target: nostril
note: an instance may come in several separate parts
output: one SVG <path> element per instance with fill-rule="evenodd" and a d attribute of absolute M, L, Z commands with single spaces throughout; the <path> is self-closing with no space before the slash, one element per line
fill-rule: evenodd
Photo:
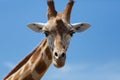
<path fill-rule="evenodd" d="M 63 52 L 62 57 L 65 57 L 65 53 L 64 54 Z"/>
<path fill-rule="evenodd" d="M 55 54 L 56 58 L 58 55 L 56 51 Z"/>

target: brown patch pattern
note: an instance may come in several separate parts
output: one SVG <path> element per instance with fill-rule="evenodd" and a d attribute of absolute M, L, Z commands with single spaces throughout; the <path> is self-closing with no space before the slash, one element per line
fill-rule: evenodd
<path fill-rule="evenodd" d="M 47 68 L 47 67 L 46 63 L 41 59 L 43 59 L 43 55 L 41 55 L 41 58 L 37 64 L 36 63 L 35 69 L 38 74 L 40 74 L 44 72 Z"/>
<path fill-rule="evenodd" d="M 24 80 L 34 80 L 32 76 L 32 74 L 29 74 L 28 76 L 23 79 Z"/>
<path fill-rule="evenodd" d="M 49 60 L 53 59 L 52 58 L 52 54 L 48 46 L 45 51 L 45 53 Z"/>

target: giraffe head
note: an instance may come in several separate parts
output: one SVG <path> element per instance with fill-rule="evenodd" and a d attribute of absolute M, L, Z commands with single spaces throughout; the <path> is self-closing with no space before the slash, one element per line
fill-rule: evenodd
<path fill-rule="evenodd" d="M 47 15 L 48 17 L 48 21 L 45 23 L 39 23 L 35 22 L 28 24 L 28 27 L 37 32 L 44 32 L 47 38 L 48 45 L 52 53 L 52 60 L 54 65 L 59 68 L 59 67 L 63 67 L 65 63 L 66 57 L 66 52 L 70 42 L 71 37 L 72 37 L 75 32 L 82 32 L 86 30 L 86 29 L 90 27 L 90 24 L 86 23 L 87 22 L 78 23 L 70 24 L 70 16 L 73 4 L 75 3 L 73 2 L 75 1 L 71 0 L 67 3 L 66 7 L 63 12 L 57 12 L 55 9 L 53 0 L 49 0 L 47 1 L 48 7 L 48 11 Z"/>

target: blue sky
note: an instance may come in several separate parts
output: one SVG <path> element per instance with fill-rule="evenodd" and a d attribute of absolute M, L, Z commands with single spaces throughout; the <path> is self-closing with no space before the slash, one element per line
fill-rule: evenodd
<path fill-rule="evenodd" d="M 71 80 L 120 80 L 120 0 L 75 0 L 75 3 L 72 11 L 71 18 L 71 23 L 78 22 L 88 22 L 93 26 L 86 31 L 82 33 L 78 33 L 74 35 L 71 41 L 71 43 L 67 52 L 67 59 L 66 64 L 63 68 L 59 69 L 55 68 L 52 64 L 46 73 L 43 77 L 42 80 L 46 80 L 50 79 L 57 80 L 66 80 L 64 79 Z M 0 56 L 0 80 L 12 69 L 14 65 L 20 61 L 24 56 L 34 49 L 35 46 L 43 39 L 44 35 L 43 33 L 36 33 L 32 31 L 26 27 L 27 23 L 34 22 L 46 22 L 47 20 L 46 13 L 47 9 L 46 0 L 0 0 Z M 61 11 L 64 9 L 65 5 L 68 0 L 55 0 L 56 10 Z"/>

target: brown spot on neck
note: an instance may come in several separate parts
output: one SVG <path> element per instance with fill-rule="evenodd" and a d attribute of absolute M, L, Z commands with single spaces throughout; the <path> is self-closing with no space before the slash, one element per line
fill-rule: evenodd
<path fill-rule="evenodd" d="M 38 61 L 40 62 L 36 65 L 35 69 L 38 74 L 43 74 L 41 73 L 45 72 L 48 67 L 44 61 Z"/>
<path fill-rule="evenodd" d="M 48 46 L 45 51 L 45 53 L 49 60 L 52 60 L 52 54 Z"/>
<path fill-rule="evenodd" d="M 32 74 L 29 74 L 28 76 L 23 79 L 24 80 L 35 80 L 32 76 Z"/>

